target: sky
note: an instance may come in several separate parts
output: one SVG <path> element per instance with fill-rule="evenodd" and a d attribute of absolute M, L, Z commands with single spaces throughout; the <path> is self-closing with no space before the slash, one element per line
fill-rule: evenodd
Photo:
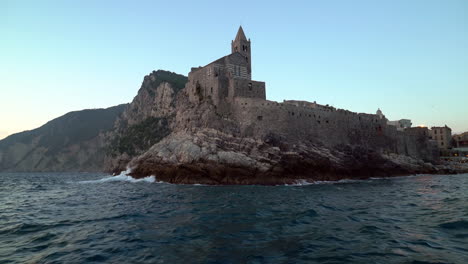
<path fill-rule="evenodd" d="M 252 45 L 252 79 L 266 82 L 267 99 L 278 101 L 289 99 L 313 101 L 356 112 L 374 113 L 379 107 L 389 120 L 412 119 L 413 125 L 438 126 L 448 125 L 455 132 L 468 131 L 468 0 L 388 0 L 260 1 L 176 1 L 94 1 L 82 0 L 38 1 L 4 0 L 0 2 L 0 139 L 17 132 L 36 128 L 70 111 L 94 108 L 104 108 L 131 101 L 138 91 L 144 76 L 157 69 L 167 70 L 187 75 L 191 67 L 201 66 L 230 53 L 230 44 L 241 24 Z"/>

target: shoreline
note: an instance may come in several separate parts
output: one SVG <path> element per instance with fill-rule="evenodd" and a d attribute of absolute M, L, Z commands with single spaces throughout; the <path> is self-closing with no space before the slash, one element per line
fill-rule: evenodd
<path fill-rule="evenodd" d="M 391 172 L 381 170 L 379 171 L 371 171 L 354 174 L 352 169 L 347 173 L 336 173 L 321 171 L 314 171 L 311 167 L 308 173 L 292 174 L 288 172 L 285 174 L 270 172 L 266 172 L 260 173 L 254 170 L 243 168 L 225 167 L 221 166 L 209 169 L 207 166 L 187 165 L 182 165 L 169 167 L 163 166 L 153 166 L 144 168 L 140 167 L 128 173 L 128 175 L 136 179 L 140 179 L 152 176 L 155 176 L 157 181 L 173 184 L 187 184 L 191 185 L 195 184 L 208 185 L 264 185 L 268 186 L 283 185 L 293 185 L 302 182 L 309 184 L 314 184 L 314 182 L 337 182 L 343 180 L 366 180 L 374 178 L 384 178 L 405 177 L 424 174 L 429 175 L 442 175 L 461 174 L 468 173 L 468 165 L 463 168 L 440 168 L 434 167 L 435 170 L 422 170 Z"/>

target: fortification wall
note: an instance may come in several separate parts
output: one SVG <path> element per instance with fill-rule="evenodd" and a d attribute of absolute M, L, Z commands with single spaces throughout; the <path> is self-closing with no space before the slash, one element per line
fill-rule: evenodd
<path fill-rule="evenodd" d="M 424 158 L 431 156 L 427 140 L 419 135 L 411 135 L 405 132 L 397 131 L 395 127 L 386 125 L 387 120 L 374 114 L 356 113 L 345 110 L 328 107 L 309 107 L 252 98 L 235 98 L 231 111 L 240 124 L 240 130 L 243 136 L 263 138 L 271 133 L 281 136 L 287 141 L 307 141 L 318 142 L 331 148 L 340 145 L 358 145 L 384 152 L 404 154 L 415 157 Z"/>
<path fill-rule="evenodd" d="M 234 78 L 230 80 L 229 91 L 229 97 L 231 100 L 236 97 L 257 98 L 265 100 L 266 98 L 265 87 L 265 83 L 263 82 L 254 81 L 247 79 Z"/>

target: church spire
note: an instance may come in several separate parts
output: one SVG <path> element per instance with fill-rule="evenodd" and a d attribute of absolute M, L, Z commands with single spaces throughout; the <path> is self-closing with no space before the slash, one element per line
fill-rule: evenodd
<path fill-rule="evenodd" d="M 242 26 L 240 26 L 236 35 L 235 40 L 232 41 L 231 46 L 231 52 L 234 53 L 240 53 L 245 59 L 247 63 L 247 71 L 250 76 L 251 72 L 251 44 L 249 39 L 248 41 L 243 30 Z"/>
<path fill-rule="evenodd" d="M 240 26 L 237 33 L 235 40 L 236 41 L 240 40 L 244 40 L 247 41 L 247 39 L 243 30 L 242 26 Z"/>

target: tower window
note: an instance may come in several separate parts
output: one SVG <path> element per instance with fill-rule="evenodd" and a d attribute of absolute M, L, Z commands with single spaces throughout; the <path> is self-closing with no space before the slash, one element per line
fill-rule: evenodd
<path fill-rule="evenodd" d="M 252 91 L 252 83 L 249 83 L 248 85 L 249 91 Z"/>

